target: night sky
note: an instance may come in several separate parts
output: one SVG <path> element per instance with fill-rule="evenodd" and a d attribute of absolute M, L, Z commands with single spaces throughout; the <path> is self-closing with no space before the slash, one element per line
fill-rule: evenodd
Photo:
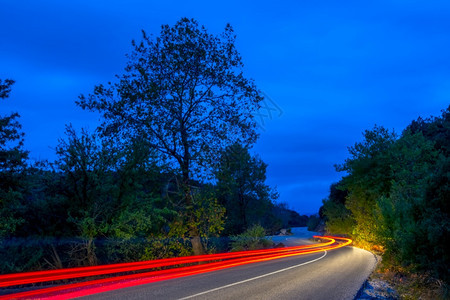
<path fill-rule="evenodd" d="M 450 1 L 370 1 L 305 1 L 291 1 L 281 5 L 275 1 L 259 1 L 249 4 L 239 1 L 214 2 L 178 1 L 38 1 L 0 0 L 0 78 L 16 80 L 11 97 L 0 104 L 0 113 L 19 112 L 25 136 L 25 146 L 33 160 L 55 158 L 54 149 L 59 138 L 64 137 L 65 124 L 72 123 L 76 128 L 87 127 L 93 131 L 98 122 L 96 115 L 83 111 L 75 105 L 78 95 L 92 92 L 94 85 L 114 80 L 114 75 L 123 73 L 126 62 L 125 54 L 130 52 L 132 39 L 140 40 L 142 29 L 158 36 L 162 24 L 172 25 L 182 17 L 195 18 L 212 33 L 219 34 L 228 22 L 233 26 L 237 35 L 237 47 L 243 57 L 245 75 L 254 79 L 258 87 L 267 95 L 266 108 L 261 111 L 260 138 L 254 149 L 268 165 L 268 185 L 277 186 L 282 201 L 303 214 L 316 213 L 328 192 L 329 186 L 343 175 L 334 171 L 334 164 L 343 162 L 347 155 L 347 147 L 361 140 L 363 131 L 377 124 L 400 132 L 414 119 L 438 114 L 450 104 Z"/>

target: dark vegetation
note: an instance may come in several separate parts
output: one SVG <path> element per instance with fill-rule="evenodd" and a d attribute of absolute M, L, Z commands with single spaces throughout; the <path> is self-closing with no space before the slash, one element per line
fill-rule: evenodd
<path fill-rule="evenodd" d="M 68 124 L 65 137 L 60 140 L 56 149 L 57 160 L 29 164 L 28 153 L 23 147 L 24 136 L 16 113 L 0 117 L 0 272 L 4 273 L 152 259 L 244 248 L 266 247 L 263 236 L 291 226 L 306 226 L 307 218 L 276 202 L 278 192 L 265 184 L 266 164 L 249 150 L 258 137 L 254 116 L 262 97 L 252 81 L 243 76 L 241 59 L 234 46 L 235 37 L 231 25 L 219 36 L 212 36 L 194 20 L 182 19 L 174 27 L 163 26 L 159 37 L 149 37 L 144 32 L 142 42 L 135 42 L 124 75 L 118 76 L 117 82 L 95 87 L 93 95 L 81 96 L 77 104 L 83 108 L 100 113 L 102 124 L 95 132 L 77 131 Z M 7 99 L 11 91 L 12 80 L 0 81 L 0 98 Z"/>
<path fill-rule="evenodd" d="M 448 247 L 449 236 L 450 174 L 450 106 L 440 116 L 427 119 L 420 118 L 410 123 L 400 136 L 382 127 L 377 126 L 364 132 L 364 140 L 349 148 L 350 157 L 342 164 L 335 167 L 346 174 L 341 181 L 331 186 L 329 198 L 324 200 L 320 213 L 326 222 L 327 232 L 348 235 L 356 241 L 357 245 L 383 253 L 383 260 L 386 267 L 411 272 L 417 272 L 434 278 L 447 285 L 450 278 L 449 269 L 450 263 Z"/>

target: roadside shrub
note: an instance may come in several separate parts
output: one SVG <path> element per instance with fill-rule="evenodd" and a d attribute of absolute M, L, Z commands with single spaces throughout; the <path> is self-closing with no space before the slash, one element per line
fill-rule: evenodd
<path fill-rule="evenodd" d="M 254 225 L 241 234 L 231 237 L 232 243 L 231 241 L 232 251 L 254 250 L 268 248 L 272 246 L 273 242 L 265 237 L 265 230 L 262 226 L 258 225 Z"/>

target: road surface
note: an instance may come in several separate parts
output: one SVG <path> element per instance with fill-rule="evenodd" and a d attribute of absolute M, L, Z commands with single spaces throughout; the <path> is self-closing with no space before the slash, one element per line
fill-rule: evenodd
<path fill-rule="evenodd" d="M 236 267 L 208 273 L 115 290 L 83 297 L 83 299 L 162 299 L 166 300 L 173 299 L 243 299 L 247 300 L 276 299 L 353 299 L 356 294 L 375 266 L 376 260 L 373 254 L 361 249 L 347 246 L 339 249 L 251 264 Z M 296 238 L 286 237 L 289 244 L 309 243 Z"/>

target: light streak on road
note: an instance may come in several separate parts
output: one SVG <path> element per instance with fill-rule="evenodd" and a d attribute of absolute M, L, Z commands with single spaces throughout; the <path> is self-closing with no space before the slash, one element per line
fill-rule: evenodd
<path fill-rule="evenodd" d="M 267 261 L 281 258 L 332 250 L 349 245 L 352 241 L 346 238 L 326 236 L 314 236 L 327 241 L 321 243 L 293 247 L 247 251 L 164 259 L 149 261 L 78 268 L 0 275 L 0 287 L 4 287 L 41 282 L 126 272 L 172 266 L 176 266 L 168 269 L 150 271 L 143 273 L 124 275 L 63 285 L 1 296 L 0 299 L 20 299 L 41 298 L 66 299 L 94 294 L 111 290 L 193 275 L 205 273 L 252 263 Z M 199 262 L 203 264 L 191 265 Z M 341 241 L 336 244 L 336 240 Z"/>
<path fill-rule="evenodd" d="M 154 260 L 148 261 L 128 263 L 114 264 L 98 266 L 73 268 L 54 270 L 0 275 L 0 287 L 7 287 L 17 285 L 59 280 L 68 279 L 125 272 L 164 267 L 176 265 L 203 262 L 218 260 L 246 257 L 265 254 L 285 252 L 296 250 L 316 248 L 333 244 L 334 240 L 329 239 L 325 242 L 316 244 L 274 249 L 268 249 L 249 251 L 243 251 L 227 253 L 191 256 Z"/>

